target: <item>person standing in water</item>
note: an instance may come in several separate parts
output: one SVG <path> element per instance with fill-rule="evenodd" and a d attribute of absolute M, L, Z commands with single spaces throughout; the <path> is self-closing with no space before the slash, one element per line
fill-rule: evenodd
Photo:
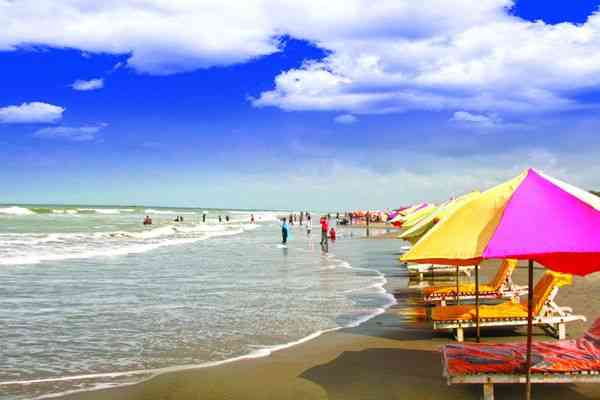
<path fill-rule="evenodd" d="M 251 214 L 250 223 L 253 224 L 255 223 L 255 219 L 253 214 Z"/>
<path fill-rule="evenodd" d="M 281 230 L 282 236 L 282 244 L 287 245 L 288 231 L 289 228 L 285 218 L 282 218 L 282 232 Z"/>
<path fill-rule="evenodd" d="M 228 215 L 227 214 L 225 218 L 226 222 L 229 222 L 230 219 Z"/>
<path fill-rule="evenodd" d="M 329 227 L 329 223 L 326 217 L 322 216 L 320 221 L 321 229 L 321 241 L 320 243 L 323 250 L 323 251 L 328 252 L 328 239 Z"/>
<path fill-rule="evenodd" d="M 220 214 L 218 217 L 219 224 L 220 223 L 222 222 L 222 218 Z"/>
<path fill-rule="evenodd" d="M 302 227 L 304 216 L 304 212 L 302 211 L 300 212 L 299 221 L 299 225 L 301 225 Z"/>
<path fill-rule="evenodd" d="M 310 214 L 306 214 L 307 221 L 306 222 L 306 227 L 308 237 L 311 233 L 312 229 L 312 222 Z"/>
<path fill-rule="evenodd" d="M 202 218 L 202 222 L 205 223 L 206 223 L 206 212 L 203 212 Z"/>

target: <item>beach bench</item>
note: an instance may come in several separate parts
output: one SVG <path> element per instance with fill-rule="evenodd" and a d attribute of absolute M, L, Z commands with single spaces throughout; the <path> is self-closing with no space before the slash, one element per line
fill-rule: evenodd
<path fill-rule="evenodd" d="M 452 276 L 456 275 L 456 266 L 449 265 L 429 264 L 407 264 L 406 267 L 410 278 L 416 278 L 419 280 L 423 280 L 425 276 Z M 459 272 L 470 277 L 475 267 L 473 266 L 459 266 Z"/>
<path fill-rule="evenodd" d="M 494 384 L 519 383 L 526 383 L 526 377 L 524 369 L 526 358 L 526 343 L 490 344 L 470 344 L 450 344 L 443 347 L 442 352 L 443 375 L 447 381 L 448 385 L 457 384 L 483 384 L 483 400 L 494 400 Z M 531 383 L 600 383 L 600 317 L 583 336 L 575 340 L 545 341 L 533 342 L 532 347 Z"/>
<path fill-rule="evenodd" d="M 504 260 L 493 279 L 487 283 L 479 285 L 479 297 L 482 299 L 512 299 L 514 303 L 519 301 L 520 296 L 527 294 L 527 286 L 519 286 L 514 284 L 511 278 L 513 272 L 517 265 L 517 260 Z M 436 286 L 423 289 L 424 299 L 425 303 L 430 304 L 445 306 L 448 301 L 456 301 L 457 286 Z M 459 284 L 458 291 L 460 300 L 471 300 L 475 299 L 475 284 Z"/>
<path fill-rule="evenodd" d="M 540 279 L 533 290 L 533 324 L 541 326 L 559 339 L 564 339 L 566 335 L 566 323 L 578 320 L 586 321 L 583 315 L 574 315 L 570 307 L 560 307 L 554 301 L 560 287 L 572 283 L 572 276 L 548 271 Z M 476 328 L 476 310 L 474 304 L 462 305 L 443 306 L 434 307 L 431 311 L 431 317 L 434 331 L 446 330 L 453 331 L 457 341 L 462 342 L 464 338 L 464 328 Z M 517 303 L 510 301 L 494 305 L 483 305 L 479 307 L 479 327 L 514 327 L 527 325 L 528 309 L 527 299 Z"/>

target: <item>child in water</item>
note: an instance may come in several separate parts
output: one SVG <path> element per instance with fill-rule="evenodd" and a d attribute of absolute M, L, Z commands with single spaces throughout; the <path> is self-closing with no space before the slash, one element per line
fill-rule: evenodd
<path fill-rule="evenodd" d="M 336 240 L 336 233 L 335 228 L 332 227 L 330 230 L 329 235 L 331 240 L 334 241 Z"/>

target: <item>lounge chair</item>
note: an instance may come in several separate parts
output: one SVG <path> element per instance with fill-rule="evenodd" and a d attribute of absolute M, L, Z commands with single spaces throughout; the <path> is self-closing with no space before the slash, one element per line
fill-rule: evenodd
<path fill-rule="evenodd" d="M 442 347 L 443 374 L 449 384 L 483 384 L 483 400 L 493 400 L 493 384 L 498 383 L 526 383 L 526 378 L 524 368 L 526 357 L 526 343 L 490 344 L 470 344 L 450 344 Z M 546 341 L 532 342 L 532 358 L 531 383 L 566 383 L 589 382 L 600 383 L 600 317 L 583 336 L 575 340 Z"/>
<path fill-rule="evenodd" d="M 548 271 L 540 279 L 533 290 L 533 324 L 542 326 L 560 339 L 565 339 L 566 329 L 565 323 L 578 320 L 586 321 L 584 316 L 573 314 L 571 309 L 567 307 L 559 307 L 554 301 L 560 287 L 572 283 L 572 276 Z M 476 327 L 476 310 L 474 304 L 439 307 L 434 307 L 431 312 L 434 330 L 454 330 L 457 341 L 462 342 L 464 338 L 464 329 Z M 480 327 L 516 326 L 527 325 L 527 299 L 517 303 L 510 301 L 495 305 L 483 305 L 479 307 L 479 313 Z"/>
<path fill-rule="evenodd" d="M 423 280 L 425 276 L 452 276 L 456 274 L 456 266 L 449 265 L 427 264 L 411 264 L 406 266 L 410 277 L 414 277 L 420 279 L 418 280 Z M 459 269 L 460 273 L 470 276 L 475 267 L 473 266 L 460 266 Z"/>
<path fill-rule="evenodd" d="M 479 285 L 479 297 L 482 299 L 503 299 L 501 298 L 511 299 L 515 302 L 518 301 L 519 297 L 527 293 L 527 286 L 518 286 L 513 283 L 511 277 L 512 273 L 517 265 L 517 260 L 504 260 L 493 279 L 489 283 Z M 424 300 L 427 303 L 438 304 L 442 306 L 446 305 L 447 301 L 456 301 L 457 286 L 436 286 L 423 288 Z M 475 298 L 475 284 L 462 284 L 458 286 L 459 300 L 471 300 Z"/>

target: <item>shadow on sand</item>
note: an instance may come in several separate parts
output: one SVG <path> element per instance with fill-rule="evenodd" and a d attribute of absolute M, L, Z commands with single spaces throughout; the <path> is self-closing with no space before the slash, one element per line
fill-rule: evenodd
<path fill-rule="evenodd" d="M 374 348 L 360 351 L 349 351 L 341 353 L 335 360 L 306 370 L 299 376 L 321 386 L 326 392 L 329 400 L 344 399 L 433 399 L 437 400 L 450 399 L 480 399 L 482 392 L 482 385 L 458 385 L 448 386 L 442 375 L 440 352 L 416 350 L 385 348 Z M 594 398 L 575 390 L 574 385 L 533 385 L 534 398 L 543 399 L 587 399 Z M 496 385 L 496 399 L 519 399 L 524 397 L 524 385 Z"/>

